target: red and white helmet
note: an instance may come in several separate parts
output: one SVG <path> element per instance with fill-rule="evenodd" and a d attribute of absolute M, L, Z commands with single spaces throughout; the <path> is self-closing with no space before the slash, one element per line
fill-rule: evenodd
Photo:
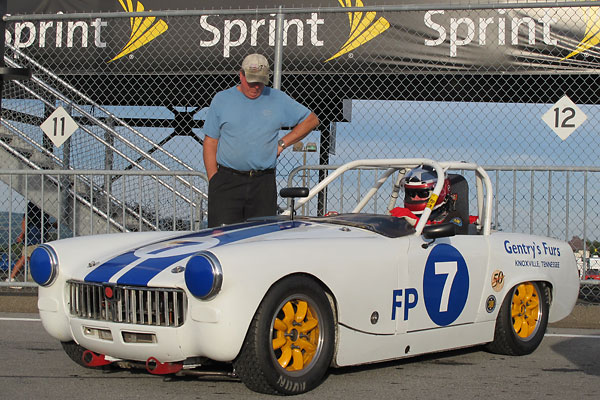
<path fill-rule="evenodd" d="M 433 167 L 421 165 L 409 171 L 405 176 L 402 183 L 405 190 L 404 207 L 418 215 L 422 213 L 425 209 L 432 192 L 437 182 L 437 175 Z M 444 184 L 441 192 L 433 209 L 434 210 L 445 204 L 448 200 L 450 192 L 450 181 L 444 171 Z"/>

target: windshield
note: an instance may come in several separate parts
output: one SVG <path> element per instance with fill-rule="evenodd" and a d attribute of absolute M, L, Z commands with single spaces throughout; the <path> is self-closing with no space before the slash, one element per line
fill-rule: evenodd
<path fill-rule="evenodd" d="M 405 236 L 415 233 L 414 227 L 408 223 L 405 219 L 387 215 L 371 214 L 346 213 L 323 217 L 298 218 L 301 219 L 306 219 L 317 222 L 322 222 L 355 227 L 372 231 L 385 236 L 393 238 Z"/>

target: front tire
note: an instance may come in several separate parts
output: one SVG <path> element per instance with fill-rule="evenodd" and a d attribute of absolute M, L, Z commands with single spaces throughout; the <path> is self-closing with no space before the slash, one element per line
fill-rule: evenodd
<path fill-rule="evenodd" d="M 104 369 L 111 368 L 107 365 L 97 366 L 91 366 L 85 363 L 84 358 L 84 354 L 87 350 L 73 341 L 67 342 L 61 342 L 62 347 L 69 358 L 79 365 L 86 368 L 97 369 Z"/>
<path fill-rule="evenodd" d="M 549 288 L 538 282 L 524 282 L 514 287 L 505 298 L 497 317 L 494 337 L 494 341 L 487 345 L 487 349 L 494 353 L 510 355 L 524 355 L 532 353 L 540 344 L 545 333 L 548 321 L 549 305 Z"/>
<path fill-rule="evenodd" d="M 335 334 L 333 310 L 327 296 L 319 285 L 307 277 L 295 277 L 283 280 L 270 289 L 260 305 L 250 325 L 240 353 L 233 363 L 236 372 L 244 384 L 252 390 L 260 393 L 292 395 L 307 392 L 320 384 L 332 360 L 335 343 Z"/>

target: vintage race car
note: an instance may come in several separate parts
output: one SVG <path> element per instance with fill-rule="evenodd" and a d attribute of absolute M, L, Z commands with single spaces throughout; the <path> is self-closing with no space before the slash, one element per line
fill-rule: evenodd
<path fill-rule="evenodd" d="M 76 237 L 43 244 L 31 256 L 31 273 L 40 286 L 38 305 L 43 325 L 75 362 L 88 367 L 101 367 L 108 364 L 123 368 L 142 367 L 155 374 L 209 373 L 217 365 L 231 366 L 229 371 L 254 391 L 275 394 L 296 394 L 308 391 L 320 384 L 329 368 L 377 362 L 485 343 L 490 352 L 521 356 L 535 350 L 543 338 L 548 322 L 558 321 L 571 313 L 578 295 L 579 281 L 574 255 L 568 243 L 553 238 L 492 231 L 492 182 L 480 166 L 462 162 L 437 162 L 426 159 L 359 160 L 341 166 L 313 188 L 286 188 L 281 191 L 292 205 L 283 215 L 254 219 L 242 223 L 193 232 L 145 232 Z M 440 177 L 453 170 L 472 175 L 477 195 L 476 218 L 464 217 L 462 229 L 454 222 L 427 225 L 435 200 L 430 201 L 417 222 L 387 214 L 395 204 L 405 172 L 418 165 L 428 166 Z M 301 208 L 326 187 L 332 191 L 339 177 L 360 167 L 382 170 L 352 212 L 316 217 L 295 216 L 290 210 Z M 371 199 L 385 187 L 391 187 L 386 214 L 367 213 Z M 444 179 L 438 179 L 430 199 L 437 199 L 443 189 Z"/>

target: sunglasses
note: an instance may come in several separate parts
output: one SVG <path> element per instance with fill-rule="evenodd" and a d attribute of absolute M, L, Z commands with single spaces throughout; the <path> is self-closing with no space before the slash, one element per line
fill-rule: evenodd
<path fill-rule="evenodd" d="M 411 198 L 419 197 L 420 198 L 428 198 L 430 194 L 430 190 L 426 189 L 412 189 L 409 191 L 407 191 L 407 195 Z"/>

